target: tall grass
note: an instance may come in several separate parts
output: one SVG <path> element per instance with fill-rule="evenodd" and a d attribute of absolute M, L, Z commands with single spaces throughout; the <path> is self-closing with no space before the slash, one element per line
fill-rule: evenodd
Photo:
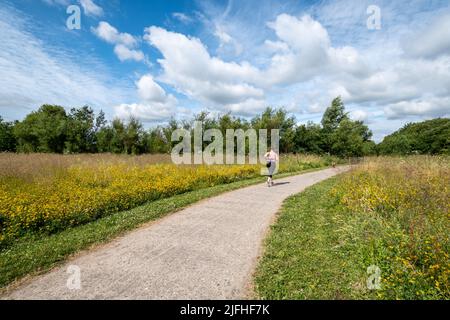
<path fill-rule="evenodd" d="M 423 299 L 450 299 L 450 264 L 449 255 L 450 243 L 449 239 L 450 229 L 450 159 L 446 157 L 417 156 L 402 158 L 375 158 L 367 160 L 356 169 L 339 180 L 332 193 L 348 212 L 346 217 L 347 225 L 346 230 L 338 230 L 336 232 L 356 240 L 352 242 L 364 241 L 364 245 L 355 245 L 353 250 L 358 250 L 365 266 L 375 265 L 382 269 L 382 286 L 378 293 L 378 298 Z M 350 243 L 349 238 L 342 242 Z"/>
<path fill-rule="evenodd" d="M 256 177 L 260 174 L 261 165 L 252 165 L 176 166 L 169 163 L 170 157 L 165 155 L 131 156 L 101 155 L 58 155 L 36 154 L 25 155 L 3 154 L 0 159 L 0 246 L 6 246 L 12 241 L 32 232 L 54 233 L 70 227 L 93 221 L 103 216 L 138 206 L 146 202 L 168 197 L 194 190 Z M 282 156 L 281 172 L 293 172 L 327 165 L 332 160 L 319 157 L 297 155 L 299 156 Z"/>
<path fill-rule="evenodd" d="M 70 167 L 77 165 L 85 167 L 94 167 L 106 164 L 110 165 L 119 164 L 125 164 L 129 166 L 141 166 L 164 163 L 171 163 L 170 155 L 166 154 L 154 154 L 134 156 L 115 154 L 84 154 L 68 155 L 37 153 L 26 154 L 4 153 L 0 153 L 0 178 L 9 177 L 19 178 L 30 181 L 40 177 L 48 178 L 53 176 L 58 172 L 66 170 Z"/>

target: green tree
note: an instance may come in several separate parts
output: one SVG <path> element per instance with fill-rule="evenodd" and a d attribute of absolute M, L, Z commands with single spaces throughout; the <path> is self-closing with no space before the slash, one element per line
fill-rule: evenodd
<path fill-rule="evenodd" d="M 63 107 L 54 105 L 43 105 L 39 110 L 30 114 L 21 122 L 14 127 L 14 133 L 18 141 L 18 151 L 27 152 L 61 153 L 64 151 L 67 129 L 67 116 Z"/>
<path fill-rule="evenodd" d="M 97 151 L 101 153 L 112 152 L 110 153 L 114 152 L 113 150 L 113 146 L 112 144 L 114 136 L 114 131 L 112 127 L 110 126 L 103 126 L 97 130 L 96 135 L 96 143 Z"/>
<path fill-rule="evenodd" d="M 341 121 L 336 129 L 332 132 L 331 137 L 332 144 L 331 145 L 331 154 L 336 155 L 340 157 L 359 157 L 363 156 L 369 145 L 365 143 L 367 143 L 371 136 L 371 132 L 367 129 L 369 128 L 359 121 L 352 121 L 347 118 Z"/>
<path fill-rule="evenodd" d="M 345 107 L 342 101 L 341 97 L 338 97 L 333 100 L 331 105 L 325 112 L 322 119 L 321 123 L 324 131 L 327 132 L 331 132 L 337 129 L 339 125 L 344 119 L 348 119 L 348 115 L 345 111 Z"/>
<path fill-rule="evenodd" d="M 142 153 L 145 145 L 144 136 L 144 132 L 142 124 L 137 118 L 131 117 L 127 123 L 124 128 L 125 130 L 123 134 L 123 139 L 124 153 L 128 154 L 132 154 L 134 155 Z"/>
<path fill-rule="evenodd" d="M 16 144 L 17 142 L 13 131 L 14 129 L 14 123 L 8 122 L 4 122 L 3 118 L 0 115 L 0 152 L 15 152 L 16 150 Z"/>
<path fill-rule="evenodd" d="M 124 143 L 126 135 L 126 127 L 123 121 L 117 118 L 112 121 L 112 133 L 113 133 L 111 141 L 111 152 L 116 153 L 124 153 L 125 151 L 125 147 Z"/>
<path fill-rule="evenodd" d="M 251 124 L 252 128 L 256 130 L 263 129 L 267 129 L 269 142 L 271 143 L 270 138 L 270 133 L 272 129 L 280 129 L 280 152 L 286 153 L 290 152 L 294 149 L 295 125 L 295 118 L 292 116 L 288 116 L 287 112 L 284 108 L 278 109 L 274 109 L 269 107 L 259 116 L 255 117 L 251 120 Z"/>
<path fill-rule="evenodd" d="M 450 119 L 444 118 L 440 118 L 417 123 L 409 123 L 399 130 L 388 136 L 378 145 L 379 154 L 394 154 L 403 155 L 415 153 L 424 154 L 450 154 Z"/>
<path fill-rule="evenodd" d="M 337 97 L 332 101 L 331 106 L 327 108 L 324 114 L 321 122 L 322 126 L 322 144 L 321 149 L 328 153 L 333 153 L 332 147 L 334 142 L 333 139 L 333 134 L 335 130 L 337 130 L 340 124 L 343 120 L 348 119 L 348 115 L 345 111 L 345 107 L 341 99 L 341 97 Z"/>
<path fill-rule="evenodd" d="M 146 137 L 146 148 L 147 152 L 154 154 L 161 153 L 167 153 L 170 151 L 168 146 L 167 139 L 163 131 L 163 127 L 157 127 L 155 128 L 150 130 L 147 136 Z M 188 130 L 187 127 L 186 130 Z"/>
<path fill-rule="evenodd" d="M 321 147 L 323 144 L 322 129 L 320 125 L 312 122 L 308 122 L 305 126 L 304 124 L 298 126 L 295 131 L 295 136 L 294 140 L 295 146 L 295 151 L 301 153 L 309 153 L 320 154 L 324 152 Z"/>
<path fill-rule="evenodd" d="M 65 146 L 67 152 L 72 153 L 78 153 L 95 152 L 95 130 L 94 126 L 95 116 L 94 112 L 89 106 L 85 106 L 79 109 L 73 108 L 68 116 L 68 124 L 67 129 Z"/>

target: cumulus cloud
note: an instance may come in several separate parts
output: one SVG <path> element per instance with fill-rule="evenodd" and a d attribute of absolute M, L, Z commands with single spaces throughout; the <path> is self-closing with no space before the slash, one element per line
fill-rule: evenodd
<path fill-rule="evenodd" d="M 120 61 L 132 60 L 139 61 L 143 61 L 145 58 L 144 53 L 140 50 L 133 49 L 139 44 L 137 38 L 128 33 L 120 33 L 116 28 L 112 26 L 107 22 L 101 21 L 96 28 L 91 27 L 91 31 L 98 37 L 108 43 L 115 45 L 114 51 Z"/>
<path fill-rule="evenodd" d="M 163 88 L 155 81 L 151 75 L 143 75 L 136 83 L 137 92 L 141 100 L 139 103 L 127 104 L 121 104 L 115 107 L 116 116 L 126 119 L 132 116 L 136 117 L 144 121 L 153 122 L 166 120 L 175 115 L 177 111 L 177 99 L 171 94 L 167 94 Z"/>
<path fill-rule="evenodd" d="M 278 49 L 276 54 L 271 59 L 271 64 L 264 77 L 272 84 L 291 84 L 309 80 L 323 73 L 330 75 L 334 73 L 346 72 L 354 76 L 365 76 L 368 69 L 355 48 L 348 46 L 335 48 L 331 46 L 331 42 L 327 30 L 317 21 L 306 15 L 299 18 L 286 14 L 281 14 L 273 21 L 267 24 L 275 33 L 278 38 L 276 42 L 270 41 L 266 41 L 266 46 Z"/>
<path fill-rule="evenodd" d="M 137 45 L 137 39 L 130 34 L 126 33 L 120 33 L 116 28 L 112 26 L 107 22 L 101 21 L 97 27 L 98 28 L 91 28 L 92 32 L 100 38 L 105 41 L 111 44 L 120 44 L 124 45 L 128 47 L 133 47 Z"/>
<path fill-rule="evenodd" d="M 249 108 L 253 110 L 259 110 L 261 105 L 266 99 L 266 93 L 274 86 L 290 85 L 311 80 L 321 73 L 336 74 L 345 73 L 358 78 L 366 76 L 367 69 L 357 50 L 351 47 L 332 47 L 327 31 L 320 23 L 306 15 L 299 18 L 285 14 L 281 14 L 273 21 L 268 23 L 269 28 L 273 30 L 277 38 L 276 41 L 266 40 L 264 45 L 273 53 L 268 66 L 264 68 L 259 68 L 245 61 L 239 63 L 235 62 L 226 62 L 217 57 L 211 56 L 206 47 L 199 39 L 170 31 L 154 26 L 145 29 L 144 40 L 161 52 L 164 58 L 157 60 L 164 71 L 160 79 L 188 97 L 215 106 L 226 107 L 230 110 L 240 110 L 251 103 L 257 102 L 258 108 Z M 215 35 L 221 40 L 221 45 L 233 42 L 233 37 L 221 29 L 216 29 Z"/>
<path fill-rule="evenodd" d="M 146 58 L 145 57 L 142 51 L 138 50 L 134 50 L 130 49 L 124 45 L 120 44 L 119 44 L 115 46 L 114 51 L 116 55 L 119 59 L 121 61 L 131 60 L 138 61 L 142 61 Z"/>
<path fill-rule="evenodd" d="M 93 0 L 79 0 L 82 7 L 86 15 L 98 17 L 103 15 L 103 13 L 104 13 L 102 8 L 96 4 L 95 4 Z"/>
<path fill-rule="evenodd" d="M 159 27 L 150 27 L 145 30 L 144 39 L 159 50 L 163 54 L 163 59 L 158 60 L 164 72 L 161 79 L 189 97 L 204 102 L 215 105 L 220 105 L 238 103 L 251 98 L 262 98 L 264 94 L 263 90 L 249 84 L 247 80 L 257 78 L 259 74 L 258 69 L 247 63 L 225 62 L 215 57 L 211 57 L 206 48 L 199 39 L 188 37 L 182 34 L 171 32 Z"/>

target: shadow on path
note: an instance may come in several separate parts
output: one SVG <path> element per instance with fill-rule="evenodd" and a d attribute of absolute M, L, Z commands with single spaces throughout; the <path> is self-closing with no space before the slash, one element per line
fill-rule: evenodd
<path fill-rule="evenodd" d="M 283 185 L 290 184 L 290 182 L 275 182 L 273 185 L 274 187 Z"/>

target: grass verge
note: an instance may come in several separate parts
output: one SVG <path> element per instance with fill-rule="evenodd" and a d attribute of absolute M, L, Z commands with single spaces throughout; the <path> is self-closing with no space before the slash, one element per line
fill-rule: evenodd
<path fill-rule="evenodd" d="M 148 222 L 154 221 L 164 216 L 182 209 L 198 201 L 230 191 L 263 182 L 264 178 L 259 177 L 194 191 L 151 202 L 139 207 L 107 216 L 87 224 L 67 229 L 56 234 L 50 235 L 30 235 L 19 240 L 0 252 L 0 288 L 3 288 L 15 281 L 25 276 L 44 272 L 49 270 L 66 259 L 71 255 L 88 248 L 108 241 Z M 277 175 L 278 178 L 320 170 L 325 167 Z"/>
<path fill-rule="evenodd" d="M 344 242 L 340 236 L 340 232 L 346 232 L 347 225 L 345 219 L 345 214 L 334 197 L 329 196 L 330 191 L 340 177 L 335 177 L 306 189 L 303 193 L 288 198 L 284 204 L 279 217 L 265 243 L 265 252 L 256 271 L 254 281 L 256 298 L 263 299 L 290 299 L 294 300 L 303 299 L 368 299 L 377 297 L 366 289 L 367 266 L 363 266 L 358 259 L 358 250 Z"/>

